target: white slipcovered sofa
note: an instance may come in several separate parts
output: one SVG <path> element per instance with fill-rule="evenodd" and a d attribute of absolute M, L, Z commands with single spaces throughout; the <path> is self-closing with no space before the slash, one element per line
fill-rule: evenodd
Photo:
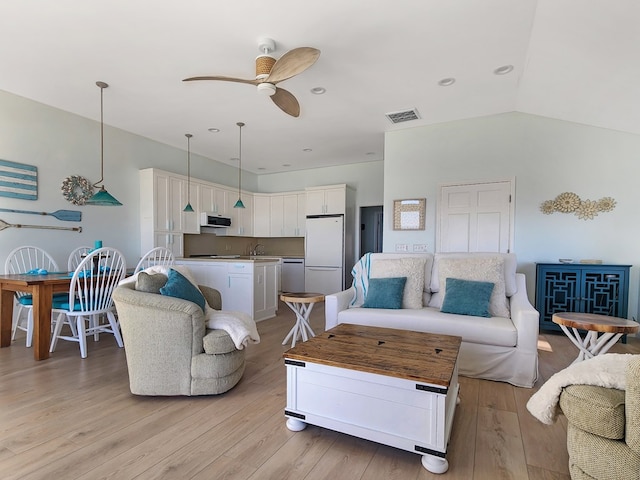
<path fill-rule="evenodd" d="M 524 274 L 516 273 L 517 262 L 514 254 L 484 253 L 443 253 L 435 254 L 375 253 L 365 255 L 353 268 L 354 283 L 351 288 L 325 297 L 325 310 L 326 330 L 343 323 L 393 328 L 458 336 L 462 338 L 459 356 L 459 374 L 464 376 L 506 382 L 523 387 L 532 387 L 537 379 L 538 371 L 537 343 L 539 314 L 528 300 Z M 378 292 L 384 281 L 370 279 L 407 276 L 402 299 L 402 308 L 364 308 L 364 303 L 374 287 Z M 473 296 L 457 285 L 472 286 L 477 284 L 469 281 L 494 283 L 486 317 L 469 314 L 447 313 L 441 311 L 444 302 L 447 311 L 457 311 L 456 298 L 464 302 Z"/>

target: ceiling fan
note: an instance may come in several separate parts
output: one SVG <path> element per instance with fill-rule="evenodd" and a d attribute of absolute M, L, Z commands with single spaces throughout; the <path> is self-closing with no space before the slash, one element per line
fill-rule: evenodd
<path fill-rule="evenodd" d="M 186 78 L 182 81 L 211 80 L 216 80 L 250 84 L 256 86 L 258 91 L 271 97 L 272 101 L 284 112 L 294 117 L 298 117 L 300 113 L 300 106 L 296 98 L 288 91 L 276 86 L 279 83 L 301 73 L 313 65 L 320 55 L 320 50 L 310 47 L 303 47 L 292 49 L 277 60 L 269 54 L 275 50 L 275 41 L 269 38 L 260 38 L 258 44 L 261 54 L 256 59 L 256 79 L 245 79 L 223 76 L 201 76 Z"/>

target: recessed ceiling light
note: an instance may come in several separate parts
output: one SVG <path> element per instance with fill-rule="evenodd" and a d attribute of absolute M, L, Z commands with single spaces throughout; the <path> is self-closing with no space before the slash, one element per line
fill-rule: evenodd
<path fill-rule="evenodd" d="M 260 171 L 263 171 L 267 169 L 264 167 L 258 167 L 259 172 Z"/>
<path fill-rule="evenodd" d="M 499 75 L 504 75 L 509 73 L 514 69 L 513 65 L 504 65 L 497 68 L 493 71 L 494 74 Z"/>
<path fill-rule="evenodd" d="M 438 83 L 438 85 L 443 86 L 448 86 L 453 85 L 456 81 L 456 79 L 451 77 L 450 77 L 442 79 Z"/>
<path fill-rule="evenodd" d="M 315 87 L 310 90 L 312 94 L 319 95 L 321 95 L 325 93 L 326 91 L 327 90 L 323 87 Z"/>
<path fill-rule="evenodd" d="M 366 154 L 364 155 L 370 156 L 375 155 L 375 152 L 366 152 Z"/>
<path fill-rule="evenodd" d="M 239 158 L 237 157 L 232 157 L 231 156 L 230 161 L 234 161 L 235 162 L 239 161 Z"/>
<path fill-rule="evenodd" d="M 208 131 L 212 133 L 216 133 L 220 132 L 220 129 L 212 127 L 213 128 L 208 128 Z"/>
<path fill-rule="evenodd" d="M 289 167 L 292 165 L 290 164 L 282 164 L 283 167 Z"/>
<path fill-rule="evenodd" d="M 305 148 L 304 147 L 303 152 L 310 152 L 313 150 L 310 148 Z"/>

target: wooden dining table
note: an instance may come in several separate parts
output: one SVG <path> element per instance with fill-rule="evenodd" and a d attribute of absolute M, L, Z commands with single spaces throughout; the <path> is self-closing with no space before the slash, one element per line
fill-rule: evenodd
<path fill-rule="evenodd" d="M 71 280 L 71 274 L 67 272 L 59 272 L 42 275 L 26 274 L 0 274 L 0 348 L 11 346 L 12 323 L 15 292 L 30 292 L 33 298 L 33 317 L 34 321 L 33 340 L 34 360 L 44 360 L 50 357 L 49 350 L 51 338 L 51 314 L 53 293 L 68 292 Z"/>

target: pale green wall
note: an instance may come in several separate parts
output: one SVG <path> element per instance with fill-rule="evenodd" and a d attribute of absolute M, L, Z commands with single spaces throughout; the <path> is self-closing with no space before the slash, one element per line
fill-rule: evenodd
<path fill-rule="evenodd" d="M 80 210 L 84 216 L 81 223 L 62 222 L 50 217 L 0 212 L 0 219 L 12 223 L 70 226 L 82 225 L 83 233 L 64 231 L 10 228 L 0 232 L 0 270 L 3 270 L 7 254 L 17 246 L 26 245 L 40 246 L 51 253 L 61 268 L 66 266 L 68 252 L 78 245 L 93 245 L 94 239 L 102 239 L 104 244 L 118 248 L 123 252 L 129 264 L 135 265 L 139 258 L 139 195 L 138 172 L 141 168 L 153 167 L 186 175 L 186 153 L 182 150 L 105 125 L 105 187 L 125 206 L 119 207 L 104 207 L 76 206 L 66 201 L 60 191 L 62 180 L 71 175 L 81 175 L 96 183 L 100 174 L 100 148 L 99 123 L 0 90 L 0 159 L 38 166 L 39 180 L 38 201 L 28 201 L 0 197 L 0 208 L 4 208 L 52 212 L 59 209 Z M 300 189 L 310 185 L 346 183 L 358 189 L 356 202 L 366 205 L 382 204 L 382 161 L 363 164 L 282 174 L 281 180 L 277 175 L 267 175 L 263 182 L 269 192 L 279 184 L 284 191 Z M 191 155 L 191 172 L 193 177 L 237 188 L 237 168 L 196 155 Z M 243 189 L 262 192 L 258 175 L 243 171 Z"/>
<path fill-rule="evenodd" d="M 427 243 L 429 251 L 435 251 L 435 216 L 439 184 L 462 181 L 467 182 L 515 179 L 515 251 L 519 260 L 519 270 L 527 274 L 529 297 L 534 299 L 535 262 L 555 261 L 559 258 L 601 259 L 606 263 L 632 264 L 630 295 L 630 315 L 637 316 L 640 263 L 640 226 L 637 221 L 640 193 L 637 187 L 640 170 L 640 136 L 520 113 L 509 113 L 425 127 L 414 128 L 387 133 L 385 138 L 384 199 L 385 216 L 384 251 L 394 251 L 396 243 Z M 593 220 L 582 220 L 571 214 L 543 215 L 539 209 L 541 203 L 567 191 L 574 192 L 584 199 L 596 200 L 607 195 L 618 201 L 613 212 L 602 213 Z M 427 197 L 426 231 L 418 232 L 392 231 L 391 214 L 394 198 Z"/>

